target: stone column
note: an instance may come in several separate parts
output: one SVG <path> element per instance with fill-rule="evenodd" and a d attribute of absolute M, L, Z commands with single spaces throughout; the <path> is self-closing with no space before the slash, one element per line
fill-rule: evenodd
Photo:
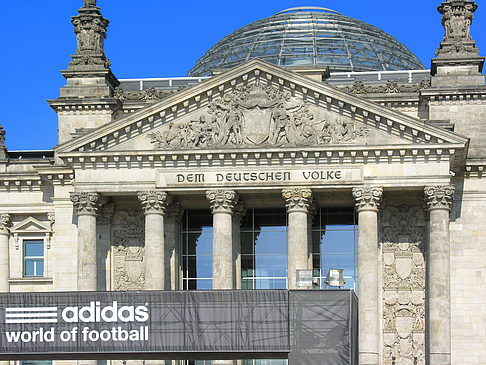
<path fill-rule="evenodd" d="M 11 218 L 10 214 L 1 214 L 0 217 L 0 292 L 10 292 L 9 281 L 10 276 L 9 255 L 9 239 L 11 222 Z"/>
<path fill-rule="evenodd" d="M 451 313 L 450 290 L 450 252 L 449 229 L 449 216 L 453 201 L 454 187 L 450 186 L 434 186 L 424 188 L 426 202 L 429 212 L 429 235 L 428 246 L 426 255 L 427 259 L 426 269 L 427 273 L 426 284 L 427 311 L 426 316 L 426 332 L 428 339 L 428 346 L 427 363 L 431 365 L 451 365 Z"/>
<path fill-rule="evenodd" d="M 77 286 L 79 291 L 97 291 L 97 250 L 96 219 L 99 208 L 103 205 L 104 201 L 103 197 L 97 193 L 79 192 L 71 193 L 71 200 L 77 213 L 78 221 L 77 254 Z"/>
<path fill-rule="evenodd" d="M 165 287 L 169 290 L 180 290 L 180 275 L 181 271 L 180 264 L 180 251 L 181 247 L 180 237 L 181 233 L 180 229 L 184 210 L 178 201 L 169 205 L 165 219 L 165 231 L 166 235 L 165 240 L 165 256 L 166 274 Z"/>
<path fill-rule="evenodd" d="M 359 304 L 358 312 L 359 324 L 359 365 L 380 365 L 380 319 L 379 315 L 380 311 L 379 286 L 379 270 L 378 211 L 383 193 L 383 189 L 378 187 L 360 187 L 353 189 L 352 193 L 355 200 L 359 226 L 358 231 L 358 282 Z"/>
<path fill-rule="evenodd" d="M 282 193 L 288 213 L 288 262 L 287 285 L 288 289 L 297 289 L 296 274 L 296 270 L 302 270 L 309 269 L 309 250 L 308 227 L 308 217 L 309 207 L 312 197 L 312 190 L 303 188 L 292 188 L 290 189 L 284 189 Z"/>
<path fill-rule="evenodd" d="M 213 217 L 213 289 L 234 289 L 233 247 L 232 222 L 232 216 L 235 205 L 238 200 L 238 195 L 235 191 L 229 190 L 213 190 L 207 191 L 206 196 L 209 202 Z"/>
<path fill-rule="evenodd" d="M 232 230 L 233 254 L 234 282 L 235 280 L 234 287 L 236 289 L 241 289 L 242 282 L 241 269 L 241 225 L 244 217 L 246 213 L 246 207 L 244 203 L 240 201 L 236 204 L 233 215 L 232 226 Z"/>
<path fill-rule="evenodd" d="M 138 196 L 145 214 L 145 254 L 144 258 L 145 264 L 145 288 L 148 290 L 165 290 L 165 273 L 166 275 L 164 232 L 164 216 L 166 212 L 169 201 L 167 193 L 158 191 L 139 192 Z"/>
<path fill-rule="evenodd" d="M 318 205 L 316 201 L 312 200 L 312 201 L 309 206 L 309 210 L 307 219 L 308 225 L 308 268 L 313 271 L 313 254 L 312 250 L 313 246 L 313 241 L 312 229 L 315 217 L 316 217 L 317 209 L 318 209 Z"/>

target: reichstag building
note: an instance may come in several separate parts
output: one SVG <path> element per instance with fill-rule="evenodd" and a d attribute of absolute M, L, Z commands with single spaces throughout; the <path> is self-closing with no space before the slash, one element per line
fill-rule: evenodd
<path fill-rule="evenodd" d="M 326 8 L 306 7 L 288 9 L 238 29 L 210 48 L 185 77 L 157 79 L 118 79 L 111 70 L 104 45 L 108 24 L 95 0 L 86 0 L 72 21 L 78 46 L 62 73 L 67 83 L 47 102 L 58 116 L 59 144 L 49 151 L 8 151 L 5 146 L 6 132 L 0 126 L 0 321 L 0 359 L 4 365 L 76 364 L 91 365 L 193 364 L 276 365 L 312 364 L 409 365 L 478 365 L 486 362 L 486 177 L 486 85 L 482 72 L 484 60 L 474 42 L 473 16 L 478 4 L 471 0 L 434 1 L 439 13 L 435 22 L 444 29 L 444 39 L 437 39 L 436 57 L 425 67 L 402 43 L 376 27 Z"/>

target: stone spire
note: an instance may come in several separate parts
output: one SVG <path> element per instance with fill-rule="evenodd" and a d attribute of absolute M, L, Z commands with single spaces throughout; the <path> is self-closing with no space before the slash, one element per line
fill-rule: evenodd
<path fill-rule="evenodd" d="M 445 30 L 444 37 L 436 53 L 436 58 L 431 62 L 432 87 L 475 87 L 484 85 L 484 76 L 481 74 L 484 62 L 484 57 L 479 57 L 479 51 L 476 47 L 476 43 L 472 38 L 470 32 L 473 19 L 473 13 L 477 10 L 478 6 L 473 0 L 447 0 L 437 8 L 439 13 L 442 14 L 442 24 Z"/>
<path fill-rule="evenodd" d="M 474 1 L 468 0 L 447 0 L 437 8 L 442 17 L 442 24 L 445 30 L 444 38 L 436 52 L 437 57 L 453 57 L 478 56 L 479 52 L 470 34 L 470 30 L 473 19 L 473 13 L 477 10 L 478 6 Z"/>

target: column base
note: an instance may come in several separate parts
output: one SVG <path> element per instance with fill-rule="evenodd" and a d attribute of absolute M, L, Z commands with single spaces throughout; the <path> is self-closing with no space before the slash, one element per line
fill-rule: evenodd
<path fill-rule="evenodd" d="M 367 352 L 365 353 L 359 353 L 359 365 L 378 365 L 380 364 L 379 359 L 379 354 L 377 353 L 371 353 Z"/>
<path fill-rule="evenodd" d="M 429 361 L 428 364 L 431 365 L 451 365 L 451 354 L 447 353 L 430 353 L 429 357 Z"/>

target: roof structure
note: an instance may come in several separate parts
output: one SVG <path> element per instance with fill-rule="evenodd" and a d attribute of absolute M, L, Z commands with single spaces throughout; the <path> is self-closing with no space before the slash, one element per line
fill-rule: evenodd
<path fill-rule="evenodd" d="M 256 21 L 237 30 L 224 38 L 209 50 L 187 74 L 192 77 L 209 76 L 212 69 L 234 67 L 250 59 L 259 58 L 279 66 L 327 66 L 331 72 L 389 71 L 398 70 L 420 70 L 425 68 L 418 58 L 392 36 L 378 28 L 362 21 L 345 16 L 333 10 L 317 7 L 300 7 L 284 10 L 270 17 Z"/>

